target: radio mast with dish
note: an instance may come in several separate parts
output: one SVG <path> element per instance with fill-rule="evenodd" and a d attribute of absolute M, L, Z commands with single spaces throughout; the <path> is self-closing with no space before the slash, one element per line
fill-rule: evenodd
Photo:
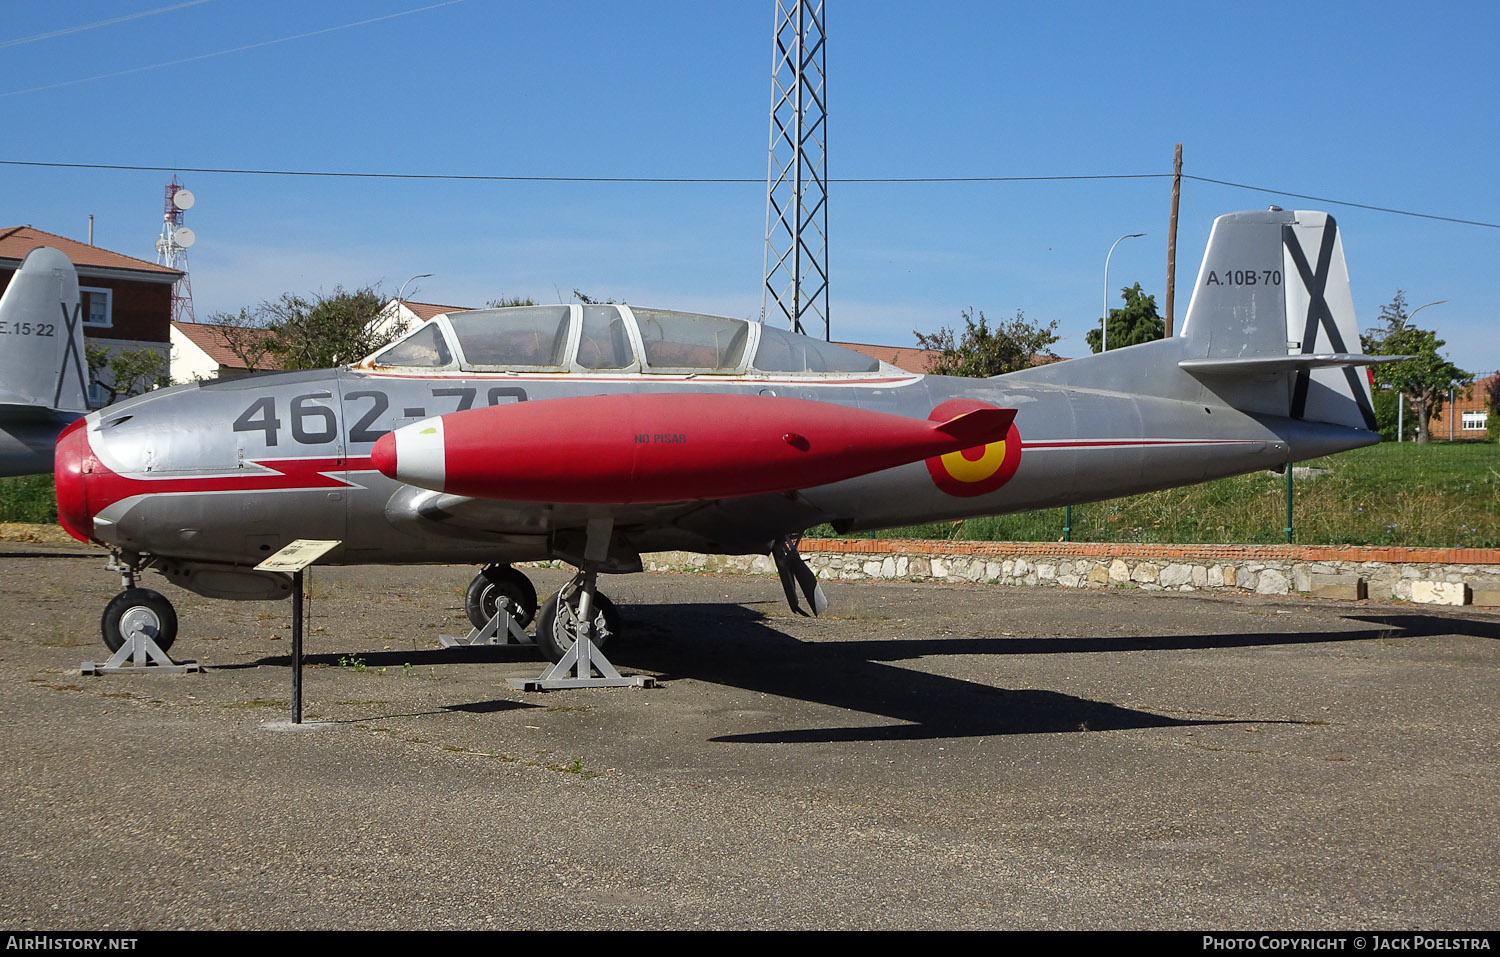
<path fill-rule="evenodd" d="M 155 244 L 158 255 L 157 263 L 183 273 L 172 287 L 172 321 L 196 322 L 193 306 L 191 287 L 188 271 L 187 250 L 196 240 L 193 230 L 182 224 L 183 214 L 194 205 L 195 196 L 179 183 L 175 175 L 165 188 L 162 234 Z"/>

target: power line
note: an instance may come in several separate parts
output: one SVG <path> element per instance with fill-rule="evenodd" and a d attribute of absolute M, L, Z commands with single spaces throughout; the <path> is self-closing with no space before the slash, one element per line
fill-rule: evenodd
<path fill-rule="evenodd" d="M 763 184 L 764 180 L 757 177 L 620 177 L 413 173 L 193 167 L 0 160 L 0 165 L 97 170 L 343 178 L 468 181 L 521 182 L 687 184 Z M 1172 174 L 1160 173 L 1102 174 L 1023 176 L 929 177 L 856 177 L 833 178 L 829 181 L 848 184 L 919 184 L 1115 180 L 1169 178 Z"/>
<path fill-rule="evenodd" d="M 45 40 L 160 14 L 207 3 L 212 0 L 187 0 L 172 5 L 61 29 L 35 35 L 0 42 L 0 49 Z"/>
<path fill-rule="evenodd" d="M 456 4 L 464 0 L 445 0 L 441 2 L 403 11 L 303 33 L 249 44 L 230 49 L 197 55 L 175 60 L 116 71 L 108 73 L 0 93 L 0 97 L 7 97 L 53 89 L 189 63 L 339 31 L 406 16 Z"/>
<path fill-rule="evenodd" d="M 1500 224 L 1430 214 L 1327 198 L 1292 192 L 1196 176 L 1184 173 L 1182 178 L 1220 185 L 1321 202 L 1426 219 L 1492 228 L 1500 228 Z"/>
<path fill-rule="evenodd" d="M 765 184 L 760 177 L 632 177 L 459 174 L 218 168 L 0 160 L 0 165 L 9 166 L 119 171 L 198 173 L 230 175 L 288 176 L 334 178 L 441 181 L 691 185 L 696 184 Z M 938 184 L 1133 180 L 1171 178 L 1172 173 L 1137 173 L 1021 176 L 921 177 L 863 177 L 829 178 L 830 183 L 853 184 Z M 1500 223 L 1466 219 L 1330 198 L 1192 175 L 1184 173 L 1183 178 L 1206 183 L 1416 218 L 1489 228 L 1500 229 Z"/>

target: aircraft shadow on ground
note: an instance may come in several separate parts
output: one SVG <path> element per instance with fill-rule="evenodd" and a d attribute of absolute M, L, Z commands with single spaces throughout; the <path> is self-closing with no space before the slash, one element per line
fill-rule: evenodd
<path fill-rule="evenodd" d="M 796 729 L 720 736 L 712 740 L 729 743 L 795 743 L 902 740 L 1242 724 L 1298 723 L 1283 719 L 1180 719 L 1052 691 L 1006 689 L 976 681 L 912 670 L 888 664 L 932 656 L 947 657 L 1209 650 L 1461 634 L 1500 638 L 1500 621 L 1420 614 L 1344 616 L 1376 627 L 1342 631 L 1243 633 L 1152 636 L 1031 638 L 964 637 L 803 641 L 778 631 L 759 610 L 739 604 L 632 604 L 625 609 L 628 640 L 606 649 L 617 667 L 658 673 L 661 681 L 688 678 L 895 719 L 900 724 Z M 531 644 L 308 655 L 305 664 L 347 668 L 354 659 L 366 668 L 538 661 L 540 657 Z M 499 699 L 446 706 L 435 712 L 493 713 L 535 706 Z M 291 666 L 288 654 L 225 667 Z"/>
<path fill-rule="evenodd" d="M 1500 619 L 1472 618 L 1450 615 L 1412 613 L 1394 614 L 1371 613 L 1366 615 L 1345 615 L 1345 619 L 1387 626 L 1390 630 L 1382 632 L 1382 637 L 1392 638 L 1455 635 L 1500 639 Z"/>
<path fill-rule="evenodd" d="M 304 667 L 320 666 L 350 668 L 401 668 L 410 664 L 413 668 L 439 665 L 542 661 L 534 644 L 519 645 L 492 645 L 449 648 L 434 647 L 426 649 L 370 652 L 362 651 L 303 654 Z M 215 665 L 213 670 L 231 670 L 264 667 L 291 667 L 291 654 L 278 654 L 238 664 Z"/>
<path fill-rule="evenodd" d="M 664 680 L 685 677 L 897 719 L 901 724 L 801 729 L 721 736 L 716 742 L 769 743 L 900 740 L 1237 724 L 1297 723 L 1280 719 L 1180 719 L 1051 691 L 1003 689 L 976 681 L 896 667 L 885 663 L 924 657 L 1191 649 L 1365 639 L 1390 636 L 1388 629 L 1340 633 L 1203 635 L 1136 638 L 957 638 L 805 642 L 787 636 L 766 623 L 760 612 L 738 605 L 630 605 L 626 626 L 640 636 L 612 654 L 617 666 L 663 672 Z"/>

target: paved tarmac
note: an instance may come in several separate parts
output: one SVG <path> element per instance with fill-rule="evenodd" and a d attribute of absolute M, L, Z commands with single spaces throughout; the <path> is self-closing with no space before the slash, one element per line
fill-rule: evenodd
<path fill-rule="evenodd" d="M 103 659 L 97 617 L 118 586 L 99 554 L 80 547 L 0 544 L 0 750 L 0 925 L 10 929 L 301 928 L 1011 928 L 1494 929 L 1500 894 L 1500 679 L 1500 614 L 1472 609 L 1175 594 L 885 582 L 829 583 L 830 617 L 791 617 L 774 578 L 642 574 L 604 580 L 630 634 L 608 650 L 622 670 L 659 676 L 662 688 L 517 693 L 504 682 L 541 672 L 533 651 L 439 651 L 436 634 L 461 631 L 469 567 L 315 570 L 306 693 L 309 727 L 288 727 L 290 604 L 204 600 L 147 576 L 177 606 L 183 625 L 173 656 L 198 658 L 210 670 L 187 676 L 81 677 L 80 661 Z M 538 570 L 538 590 L 556 589 L 566 572 Z"/>

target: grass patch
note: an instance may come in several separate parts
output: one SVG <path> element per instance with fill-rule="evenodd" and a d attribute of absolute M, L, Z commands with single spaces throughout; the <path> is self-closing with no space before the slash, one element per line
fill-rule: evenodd
<path fill-rule="evenodd" d="M 1447 547 L 1500 547 L 1500 446 L 1474 443 L 1384 443 L 1297 465 L 1319 471 L 1311 476 L 1294 478 L 1293 528 L 1296 543 Z M 1284 542 L 1285 489 L 1282 475 L 1259 472 L 1173 489 L 1073 507 L 1072 540 L 1098 542 L 1269 544 Z M 848 537 L 955 540 L 1058 541 L 1063 537 L 1064 509 L 1059 508 L 854 534 Z M 839 537 L 826 525 L 808 531 L 809 537 Z"/>
<path fill-rule="evenodd" d="M 57 520 L 56 500 L 53 478 L 50 474 L 0 478 L 0 522 L 40 524 L 55 524 Z"/>

